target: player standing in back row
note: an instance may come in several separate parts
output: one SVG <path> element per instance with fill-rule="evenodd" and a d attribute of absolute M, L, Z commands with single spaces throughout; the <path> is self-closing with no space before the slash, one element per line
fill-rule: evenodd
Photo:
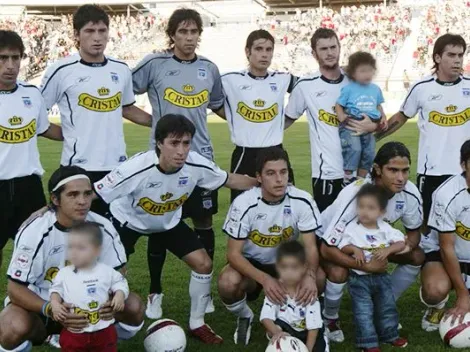
<path fill-rule="evenodd" d="M 268 71 L 273 57 L 275 40 L 271 34 L 264 30 L 255 30 L 247 37 L 245 52 L 249 65 L 248 69 L 227 73 L 222 76 L 222 83 L 226 97 L 223 109 L 215 112 L 220 116 L 228 121 L 232 141 L 236 146 L 232 154 L 231 165 L 231 172 L 248 175 L 252 177 L 256 177 L 256 167 L 255 163 L 258 153 L 265 148 L 275 146 L 282 148 L 282 144 L 284 132 L 284 101 L 286 93 L 290 93 L 295 83 L 297 78 L 289 73 Z M 231 202 L 242 192 L 231 190 Z M 292 169 L 290 171 L 290 181 L 293 181 Z"/>
<path fill-rule="evenodd" d="M 211 161 L 213 160 L 213 150 L 207 126 L 207 109 L 218 110 L 223 107 L 224 98 L 219 70 L 216 65 L 207 59 L 195 53 L 203 29 L 201 16 L 197 11 L 190 9 L 178 9 L 170 16 L 166 30 L 169 42 L 169 49 L 163 52 L 148 55 L 141 61 L 133 71 L 134 93 L 139 94 L 147 93 L 152 107 L 153 119 L 150 149 L 155 150 L 154 130 L 159 119 L 166 114 L 181 114 L 191 120 L 196 127 L 196 133 L 190 148 Z M 214 252 L 214 232 L 212 228 L 212 215 L 217 213 L 218 208 L 217 191 L 212 191 L 196 187 L 190 197 L 183 206 L 183 218 L 192 218 L 195 231 L 212 260 Z M 148 260 L 151 282 L 146 314 L 148 318 L 157 319 L 162 315 L 161 303 L 162 299 L 161 274 L 167 252 L 163 249 L 159 252 L 148 252 Z M 207 312 L 213 311 L 212 302 Z"/>
<path fill-rule="evenodd" d="M 104 54 L 109 38 L 109 18 L 105 11 L 96 5 L 84 5 L 77 10 L 73 17 L 74 36 L 78 44 L 78 53 L 60 60 L 48 69 L 43 79 L 41 90 L 48 109 L 52 108 L 53 104 L 58 104 L 61 115 L 61 124 L 64 136 L 64 145 L 60 162 L 62 166 L 76 165 L 86 169 L 92 182 L 98 180 L 127 159 L 123 128 L 122 115 L 136 123 L 151 127 L 151 115 L 134 106 L 135 98 L 132 90 L 131 71 L 125 63 L 108 57 Z M 109 210 L 105 202 L 95 201 L 92 206 L 93 211 L 103 216 Z"/>

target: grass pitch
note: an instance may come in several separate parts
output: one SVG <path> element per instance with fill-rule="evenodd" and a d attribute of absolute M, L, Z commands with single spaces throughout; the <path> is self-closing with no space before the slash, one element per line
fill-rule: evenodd
<path fill-rule="evenodd" d="M 186 350 L 190 352 L 210 351 L 219 352 L 232 352 L 249 350 L 259 352 L 265 351 L 267 343 L 264 331 L 258 320 L 262 299 L 252 303 L 251 306 L 257 316 L 253 328 L 250 346 L 236 346 L 233 341 L 233 335 L 236 325 L 236 318 L 225 309 L 217 295 L 216 286 L 216 278 L 225 262 L 225 252 L 226 238 L 221 229 L 229 204 L 229 190 L 223 187 L 219 192 L 219 212 L 214 219 L 214 229 L 216 233 L 216 253 L 213 286 L 213 292 L 217 312 L 206 316 L 206 320 L 216 332 L 224 338 L 224 343 L 217 347 L 204 345 L 188 337 L 188 346 Z M 426 333 L 419 327 L 424 308 L 419 299 L 418 285 L 414 284 L 403 296 L 398 303 L 400 321 L 403 326 L 402 334 L 409 338 L 409 345 L 405 350 L 416 352 L 430 352 L 447 351 L 440 339 L 438 333 Z M 183 328 L 187 327 L 190 307 L 188 287 L 190 270 L 183 263 L 173 256 L 169 255 L 164 269 L 163 282 L 165 296 L 163 300 L 164 317 L 178 321 Z M 308 134 L 308 125 L 304 122 L 297 122 L 287 131 L 284 144 L 289 153 L 295 173 L 296 185 L 300 188 L 311 192 L 310 148 Z M 138 243 L 137 250 L 128 264 L 128 278 L 131 290 L 139 294 L 145 302 L 149 287 L 149 278 L 146 260 L 146 239 L 142 238 Z M 209 128 L 214 145 L 216 161 L 222 168 L 228 170 L 233 147 L 225 123 L 210 123 Z M 345 294 L 341 310 L 342 325 L 347 339 L 343 344 L 332 344 L 331 351 L 356 351 L 354 344 L 354 327 L 349 296 Z M 61 144 L 40 138 L 39 143 L 42 163 L 45 169 L 44 184 L 59 164 L 61 149 Z M 131 124 L 125 124 L 125 133 L 127 144 L 128 155 L 147 149 L 149 133 L 148 129 Z M 410 179 L 415 183 L 415 176 L 418 139 L 418 131 L 415 123 L 408 123 L 388 141 L 394 139 L 404 142 L 410 149 L 413 160 L 412 170 Z M 145 328 L 132 340 L 121 343 L 119 350 L 125 352 L 143 351 L 143 341 Z M 11 254 L 11 242 L 5 250 L 5 260 L 2 268 L 4 273 Z M 6 282 L 4 274 L 0 282 L 3 295 Z M 34 351 L 53 351 L 48 347 L 34 348 Z M 392 351 L 391 347 L 383 345 L 383 351 Z M 147 321 L 146 326 L 151 322 Z"/>

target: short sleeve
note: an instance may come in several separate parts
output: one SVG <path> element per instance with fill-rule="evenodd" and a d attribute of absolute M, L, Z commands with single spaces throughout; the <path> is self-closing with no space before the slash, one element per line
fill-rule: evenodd
<path fill-rule="evenodd" d="M 50 122 L 49 122 L 47 109 L 45 103 L 44 99 L 39 93 L 39 100 L 40 102 L 38 119 L 37 126 L 37 134 L 40 135 L 44 133 L 48 130 L 50 126 Z"/>
<path fill-rule="evenodd" d="M 129 294 L 129 288 L 127 280 L 125 278 L 122 274 L 115 270 L 111 270 L 112 280 L 111 289 L 113 293 L 114 293 L 119 290 L 123 291 L 126 300 L 128 298 Z"/>
<path fill-rule="evenodd" d="M 198 154 L 194 152 L 191 152 L 191 159 L 186 162 L 187 165 L 197 170 L 198 179 L 197 182 L 197 186 L 210 190 L 216 190 L 224 186 L 227 181 L 228 177 L 228 173 L 220 168 L 213 162 Z"/>
<path fill-rule="evenodd" d="M 40 90 L 45 102 L 45 106 L 47 110 L 51 109 L 61 98 L 62 93 L 61 84 L 62 81 L 60 72 L 59 71 L 59 67 L 57 65 L 53 65 L 48 69 L 43 77 L 40 88 Z"/>
<path fill-rule="evenodd" d="M 407 202 L 405 211 L 401 218 L 403 225 L 407 230 L 414 230 L 418 229 L 422 226 L 423 220 L 423 207 L 421 195 L 418 190 L 416 186 L 410 183 L 413 189 L 404 192 L 407 194 Z"/>
<path fill-rule="evenodd" d="M 268 297 L 265 297 L 263 305 L 260 316 L 260 321 L 262 321 L 266 319 L 270 320 L 275 321 L 277 317 L 278 306 L 272 302 L 270 301 Z"/>
<path fill-rule="evenodd" d="M 383 104 L 385 102 L 383 94 L 381 88 L 377 86 L 377 105 Z"/>
<path fill-rule="evenodd" d="M 346 107 L 349 100 L 351 85 L 347 85 L 341 89 L 341 92 L 339 97 L 336 103 L 343 107 Z"/>
<path fill-rule="evenodd" d="M 456 231 L 457 215 L 452 206 L 452 202 L 449 206 L 447 198 L 443 192 L 436 191 L 433 195 L 432 205 L 428 222 L 428 226 L 432 228 L 441 233 L 452 232 Z"/>
<path fill-rule="evenodd" d="M 298 221 L 298 228 L 300 232 L 313 232 L 317 230 L 321 227 L 320 218 L 320 214 L 317 206 L 315 202 L 311 196 L 306 193 L 305 197 L 299 198 L 301 200 L 300 213 Z"/>
<path fill-rule="evenodd" d="M 321 309 L 320 304 L 318 300 L 317 300 L 312 304 L 307 305 L 306 310 L 306 326 L 307 330 L 314 330 L 322 328 L 323 324 L 323 321 L 321 317 Z"/>
<path fill-rule="evenodd" d="M 353 235 L 349 229 L 347 229 L 343 232 L 338 231 L 337 234 L 337 240 L 333 239 L 336 238 L 333 236 L 329 237 L 328 242 L 329 245 L 338 247 L 340 250 L 347 246 L 352 244 Z"/>
<path fill-rule="evenodd" d="M 148 88 L 152 81 L 153 77 L 153 66 L 152 62 L 155 61 L 155 54 L 150 54 L 143 58 L 141 62 L 134 68 L 132 72 L 132 76 L 133 90 L 135 94 L 142 94 L 147 92 Z"/>
<path fill-rule="evenodd" d="M 387 239 L 389 244 L 392 244 L 397 242 L 401 242 L 405 241 L 405 237 L 403 233 L 400 231 L 392 227 L 391 227 L 388 232 L 387 235 Z"/>
<path fill-rule="evenodd" d="M 295 120 L 301 117 L 307 108 L 304 96 L 301 87 L 302 81 L 300 80 L 294 87 L 289 97 L 288 103 L 286 107 L 285 114 L 288 118 Z"/>
<path fill-rule="evenodd" d="M 249 216 L 248 212 L 252 205 L 246 205 L 244 199 L 244 193 L 236 198 L 230 207 L 225 220 L 223 227 L 223 231 L 228 235 L 234 239 L 239 240 L 243 240 L 247 239 L 250 231 L 249 220 Z"/>
<path fill-rule="evenodd" d="M 135 98 L 134 94 L 133 89 L 132 75 L 130 69 L 127 68 L 127 65 L 126 68 L 126 74 L 125 85 L 123 91 L 122 106 L 125 107 L 133 105 L 135 102 Z"/>
<path fill-rule="evenodd" d="M 419 95 L 419 89 L 418 84 L 420 83 L 417 83 L 412 86 L 405 99 L 400 109 L 400 112 L 408 118 L 413 118 L 418 112 L 420 108 L 419 98 L 418 93 Z"/>
<path fill-rule="evenodd" d="M 117 270 L 123 267 L 126 263 L 126 257 L 125 250 L 121 241 L 119 235 L 110 222 L 109 225 L 105 225 L 101 227 L 103 235 L 103 242 L 101 254 L 99 260 L 100 262 L 109 266 Z"/>
<path fill-rule="evenodd" d="M 56 276 L 54 277 L 51 288 L 49 290 L 49 298 L 52 293 L 57 293 L 63 300 L 64 296 L 64 275 L 66 271 L 64 267 L 63 269 L 59 270 Z"/>
<path fill-rule="evenodd" d="M 225 98 L 221 77 L 218 67 L 216 65 L 212 65 L 212 73 L 214 81 L 210 95 L 210 99 L 209 103 L 208 108 L 216 111 L 223 107 Z"/>

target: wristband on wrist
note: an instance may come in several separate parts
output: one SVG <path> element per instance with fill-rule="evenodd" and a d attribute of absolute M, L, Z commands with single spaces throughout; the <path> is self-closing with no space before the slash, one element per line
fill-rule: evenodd
<path fill-rule="evenodd" d="M 50 303 L 49 301 L 45 301 L 41 309 L 41 311 L 42 315 L 46 317 L 50 317 L 52 312 L 52 308 Z"/>

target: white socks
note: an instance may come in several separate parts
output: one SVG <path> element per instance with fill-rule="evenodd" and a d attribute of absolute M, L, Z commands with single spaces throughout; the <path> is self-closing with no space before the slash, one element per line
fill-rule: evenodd
<path fill-rule="evenodd" d="M 17 347 L 12 350 L 8 350 L 0 346 L 0 352 L 28 352 L 32 351 L 32 345 L 30 341 L 26 341 L 21 344 L 21 345 Z"/>
<path fill-rule="evenodd" d="M 442 309 L 446 306 L 445 305 L 449 299 L 449 295 L 448 295 L 440 302 L 434 305 L 428 303 L 423 299 L 422 292 L 422 287 L 421 285 L 419 292 L 420 299 L 422 303 L 426 305 L 429 308 Z"/>
<path fill-rule="evenodd" d="M 326 283 L 324 305 L 324 309 L 323 314 L 325 318 L 334 320 L 339 318 L 339 311 L 342 297 L 343 293 L 343 289 L 346 283 L 342 283 L 340 284 L 331 282 L 327 278 Z"/>
<path fill-rule="evenodd" d="M 204 325 L 204 317 L 206 310 L 206 308 L 210 300 L 212 274 L 200 274 L 192 271 L 190 280 L 189 291 L 191 302 L 190 322 L 189 323 L 191 330 L 194 330 Z"/>
<path fill-rule="evenodd" d="M 246 295 L 242 300 L 234 303 L 230 305 L 225 304 L 226 308 L 235 315 L 240 318 L 250 318 L 254 317 L 254 313 L 253 312 L 248 305 L 246 301 Z"/>
<path fill-rule="evenodd" d="M 398 265 L 395 269 L 391 275 L 392 291 L 396 302 L 402 294 L 409 288 L 409 286 L 416 282 L 416 279 L 420 271 L 421 266 L 403 265 Z"/>

